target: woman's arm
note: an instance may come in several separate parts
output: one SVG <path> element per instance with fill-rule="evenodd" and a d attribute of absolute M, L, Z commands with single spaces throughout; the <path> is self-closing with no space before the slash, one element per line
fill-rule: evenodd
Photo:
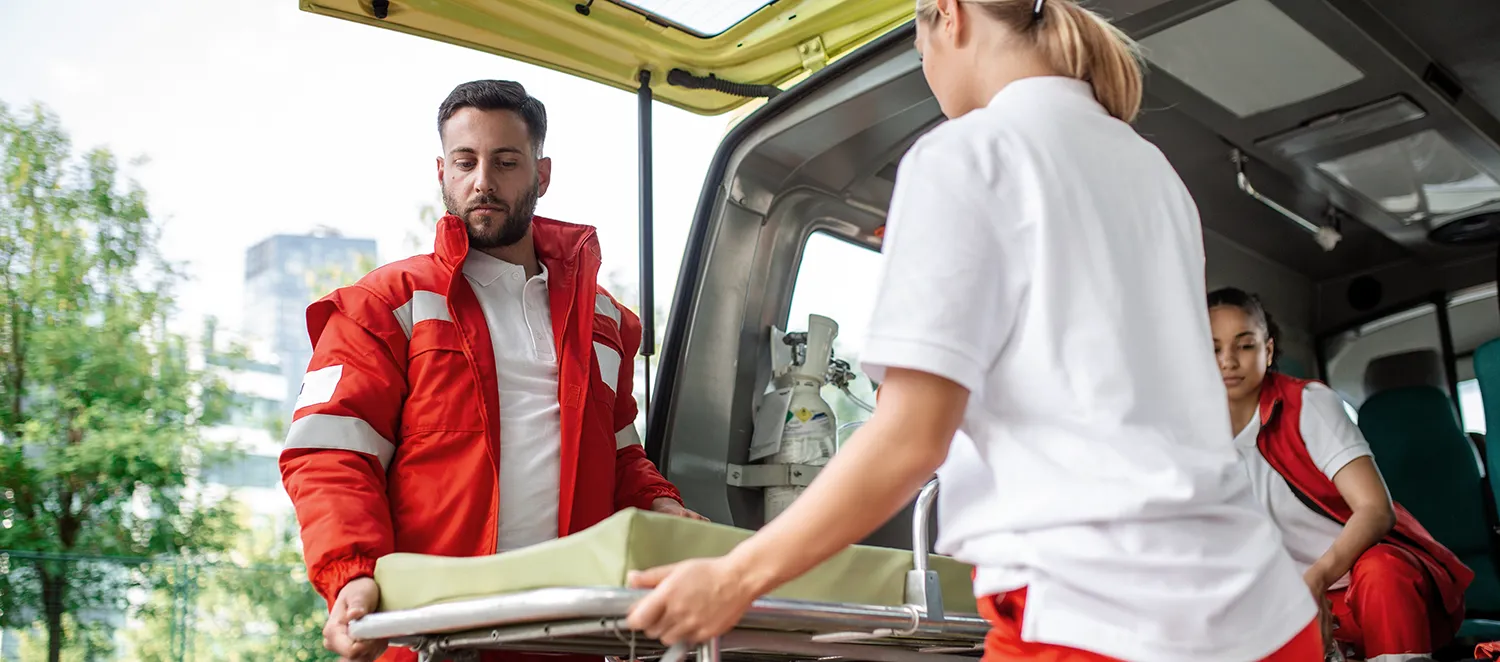
<path fill-rule="evenodd" d="M 1390 495 L 1372 458 L 1367 455 L 1350 461 L 1334 475 L 1333 481 L 1340 494 L 1352 509 L 1352 514 L 1333 544 L 1307 572 L 1305 579 L 1314 590 L 1324 591 L 1350 570 L 1360 555 L 1384 538 L 1394 526 L 1396 518 Z"/>
<path fill-rule="evenodd" d="M 1332 389 L 1319 383 L 1311 383 L 1304 390 L 1299 430 L 1312 460 L 1333 482 L 1340 495 L 1351 508 L 1352 514 L 1333 544 L 1304 575 L 1309 588 L 1318 596 L 1350 570 L 1360 555 L 1384 538 L 1396 523 L 1391 497 L 1380 475 L 1363 434 L 1345 410 L 1343 399 Z"/>
<path fill-rule="evenodd" d="M 627 624 L 669 645 L 680 642 L 701 642 L 725 632 L 738 622 L 753 600 L 797 577 L 871 534 L 907 504 L 943 462 L 966 409 L 969 391 L 951 380 L 918 371 L 890 368 L 882 385 L 880 403 L 870 420 L 850 438 L 799 499 L 785 511 L 723 558 L 694 560 L 631 574 L 632 587 L 658 589 L 632 607 Z"/>

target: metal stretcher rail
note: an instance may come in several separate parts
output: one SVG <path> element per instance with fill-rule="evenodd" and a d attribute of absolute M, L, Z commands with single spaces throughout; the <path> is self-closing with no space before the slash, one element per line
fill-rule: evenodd
<path fill-rule="evenodd" d="M 934 479 L 919 494 L 914 522 L 914 567 L 906 577 L 904 606 L 816 602 L 770 598 L 758 600 L 732 632 L 696 648 L 696 662 L 847 659 L 877 662 L 970 662 L 981 653 L 988 624 L 976 615 L 944 614 L 937 574 L 929 569 L 927 555 L 927 524 L 938 487 Z M 391 645 L 416 650 L 422 662 L 474 659 L 479 650 L 499 650 L 584 654 L 627 659 L 681 662 L 688 652 L 680 647 L 669 649 L 624 625 L 626 612 L 648 591 L 624 588 L 557 587 L 431 605 L 402 611 L 373 613 L 349 624 L 353 638 L 390 640 Z"/>

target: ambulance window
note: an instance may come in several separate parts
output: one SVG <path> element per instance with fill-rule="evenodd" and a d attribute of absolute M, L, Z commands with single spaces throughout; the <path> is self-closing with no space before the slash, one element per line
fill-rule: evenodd
<path fill-rule="evenodd" d="M 868 404 L 874 405 L 873 390 L 869 381 L 859 371 L 859 356 L 875 301 L 875 285 L 881 265 L 880 253 L 818 230 L 810 235 L 804 246 L 786 324 L 788 331 L 805 331 L 809 314 L 816 314 L 831 318 L 838 324 L 838 335 L 834 342 L 834 357 L 849 363 L 856 375 L 849 388 L 853 395 Z M 833 409 L 839 425 L 867 419 L 869 414 L 831 384 L 823 388 L 822 395 Z M 848 438 L 846 430 L 839 438 Z"/>
<path fill-rule="evenodd" d="M 713 37 L 731 28 L 771 3 L 775 0 L 716 0 L 709 2 L 698 0 L 616 0 L 617 3 L 632 7 L 702 38 Z"/>
<path fill-rule="evenodd" d="M 1364 375 L 1371 361 L 1387 355 L 1416 350 L 1430 350 L 1441 356 L 1444 345 L 1435 303 L 1426 303 L 1390 315 L 1325 340 L 1324 351 L 1328 358 L 1327 367 L 1328 383 L 1345 396 L 1354 409 L 1361 407 L 1370 394 L 1364 392 Z M 1458 388 L 1456 398 L 1463 428 L 1469 432 L 1485 433 L 1486 427 L 1481 392 L 1474 372 L 1472 354 L 1481 345 L 1500 334 L 1500 307 L 1496 307 L 1496 287 L 1494 282 L 1452 293 L 1448 296 L 1447 311 L 1450 340 L 1455 356 L 1454 373 Z"/>
<path fill-rule="evenodd" d="M 1370 323 L 1324 341 L 1324 350 L 1327 357 L 1327 383 L 1344 396 L 1349 405 L 1358 410 L 1369 396 L 1364 389 L 1364 375 L 1372 361 L 1387 355 L 1418 350 L 1441 351 L 1442 345 L 1435 305 L 1423 304 Z"/>
<path fill-rule="evenodd" d="M 1459 396 L 1459 402 L 1463 424 L 1467 432 L 1486 433 L 1486 425 L 1484 408 L 1479 385 L 1476 379 L 1469 379 L 1458 384 Z"/>
<path fill-rule="evenodd" d="M 1452 293 L 1450 297 L 1449 314 L 1455 354 L 1455 367 L 1458 384 L 1458 402 L 1465 430 L 1484 434 L 1486 429 L 1483 400 L 1474 367 L 1473 354 L 1483 345 L 1500 335 L 1500 306 L 1496 305 L 1497 285 L 1493 282 Z"/>

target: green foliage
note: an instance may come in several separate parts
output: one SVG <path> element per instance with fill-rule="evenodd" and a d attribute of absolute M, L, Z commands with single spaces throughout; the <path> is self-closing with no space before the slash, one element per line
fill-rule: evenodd
<path fill-rule="evenodd" d="M 116 648 L 110 637 L 109 629 L 98 624 L 81 623 L 69 613 L 63 617 L 63 628 L 68 640 L 73 643 L 61 654 L 61 662 L 89 662 L 112 659 L 116 656 Z M 48 641 L 44 634 L 34 631 L 19 632 L 18 637 L 19 660 L 35 660 L 44 659 L 47 655 Z"/>
<path fill-rule="evenodd" d="M 212 554 L 228 545 L 237 528 L 226 503 L 215 503 L 190 489 L 190 477 L 200 461 L 225 450 L 203 440 L 199 430 L 223 416 L 225 384 L 192 365 L 188 340 L 168 329 L 178 272 L 155 249 L 160 228 L 149 212 L 145 192 L 133 182 L 123 183 L 113 155 L 97 148 L 77 159 L 57 118 L 40 106 L 16 113 L 0 103 L 0 509 L 0 548 L 48 553 L 149 557 L 161 554 Z M 57 562 L 36 563 L 30 573 L 9 573 L 0 582 L 7 604 L 0 625 L 26 627 L 45 621 L 50 661 L 60 661 L 62 643 L 89 630 L 68 617 L 124 599 L 118 583 L 132 581 L 126 573 L 65 572 Z"/>
<path fill-rule="evenodd" d="M 228 556 L 212 564 L 161 566 L 154 571 L 158 578 L 151 598 L 138 614 L 144 625 L 129 636 L 132 658 L 145 662 L 177 662 L 180 652 L 186 652 L 185 659 L 233 662 L 311 662 L 337 659 L 322 648 L 322 628 L 328 607 L 307 581 L 294 528 L 249 527 Z M 185 626 L 187 641 L 179 643 L 186 651 L 175 651 L 168 645 Z"/>

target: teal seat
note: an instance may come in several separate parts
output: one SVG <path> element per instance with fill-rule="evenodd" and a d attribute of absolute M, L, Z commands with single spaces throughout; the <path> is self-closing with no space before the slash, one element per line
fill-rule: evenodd
<path fill-rule="evenodd" d="M 1470 619 L 1463 622 L 1455 638 L 1468 638 L 1482 642 L 1500 641 L 1500 621 L 1477 619 Z"/>
<path fill-rule="evenodd" d="M 1408 510 L 1437 540 L 1456 554 L 1477 575 L 1465 596 L 1469 611 L 1483 614 L 1500 614 L 1500 574 L 1494 561 L 1493 534 L 1487 512 L 1485 479 L 1471 440 L 1462 430 L 1453 400 L 1449 397 L 1440 358 L 1434 351 L 1426 350 L 1382 357 L 1371 362 L 1364 381 L 1367 398 L 1359 411 L 1359 423 L 1393 498 Z"/>
<path fill-rule="evenodd" d="M 1500 338 L 1485 343 L 1476 350 L 1472 360 L 1476 378 L 1480 388 L 1486 422 L 1493 420 L 1500 423 Z M 1500 454 L 1488 452 L 1487 448 L 1485 455 L 1488 475 L 1493 478 L 1500 469 Z M 1497 508 L 1500 508 L 1500 494 L 1496 494 Z"/>

